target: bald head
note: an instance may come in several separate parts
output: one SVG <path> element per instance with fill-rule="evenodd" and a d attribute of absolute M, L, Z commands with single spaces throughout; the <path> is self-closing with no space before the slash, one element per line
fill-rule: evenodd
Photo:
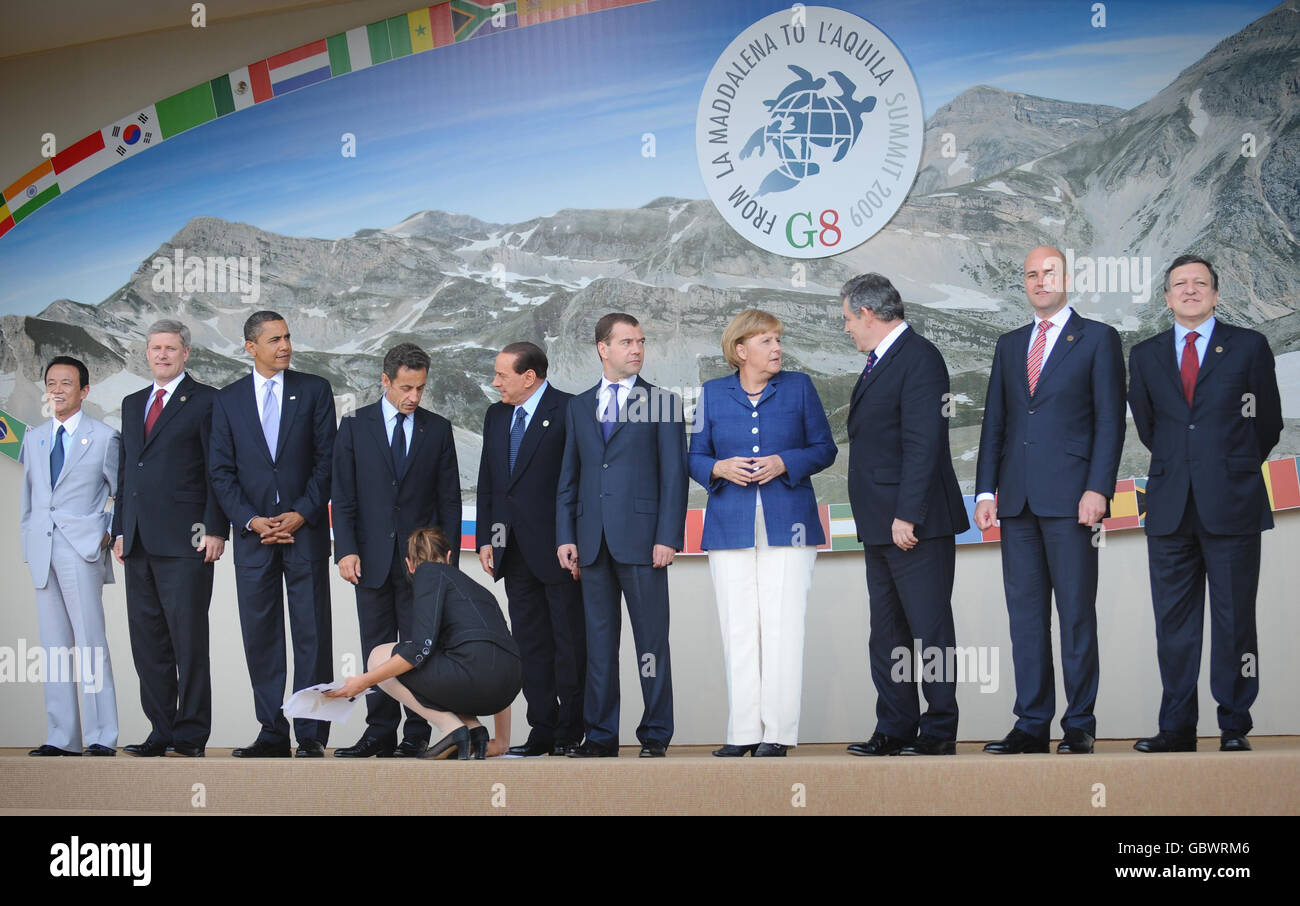
<path fill-rule="evenodd" d="M 1067 304 L 1065 263 L 1065 256 L 1059 249 L 1049 246 L 1039 246 L 1032 250 L 1026 258 L 1024 266 L 1024 283 L 1026 295 L 1037 316 L 1046 319 L 1057 313 Z"/>

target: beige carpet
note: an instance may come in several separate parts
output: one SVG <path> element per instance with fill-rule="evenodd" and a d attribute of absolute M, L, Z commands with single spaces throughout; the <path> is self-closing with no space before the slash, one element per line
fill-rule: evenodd
<path fill-rule="evenodd" d="M 842 745 L 801 745 L 785 759 L 721 759 L 710 756 L 710 747 L 673 747 L 666 759 L 639 759 L 636 747 L 623 747 L 619 759 L 494 759 L 482 762 L 326 759 L 245 761 L 231 758 L 227 749 L 209 749 L 206 759 L 130 758 L 30 758 L 22 749 L 0 749 L 0 813 L 191 814 L 863 814 L 1073 814 L 1077 815 L 1196 814 L 1227 815 L 1300 814 L 1300 737 L 1252 737 L 1253 753 L 1218 753 L 1217 738 L 1201 738 L 1199 753 L 1146 755 L 1132 751 L 1132 740 L 1100 740 L 1094 756 L 992 756 L 981 753 L 981 743 L 960 743 L 957 757 L 869 758 L 849 756 Z"/>

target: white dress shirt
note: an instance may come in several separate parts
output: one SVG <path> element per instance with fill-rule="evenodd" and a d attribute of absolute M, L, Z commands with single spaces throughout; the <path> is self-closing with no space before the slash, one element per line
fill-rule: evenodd
<path fill-rule="evenodd" d="M 164 390 L 163 403 L 164 409 L 172 397 L 176 389 L 185 377 L 186 373 L 183 369 L 178 375 L 166 384 L 161 386 L 154 383 L 145 402 L 144 421 L 148 422 L 148 414 L 159 389 Z"/>
<path fill-rule="evenodd" d="M 381 409 L 383 414 L 386 433 L 390 448 L 392 444 L 393 434 L 396 424 L 397 409 L 388 399 L 386 395 L 381 397 Z M 409 455 L 412 435 L 412 425 L 414 418 L 413 412 L 404 419 L 403 426 L 405 445 L 405 452 Z"/>

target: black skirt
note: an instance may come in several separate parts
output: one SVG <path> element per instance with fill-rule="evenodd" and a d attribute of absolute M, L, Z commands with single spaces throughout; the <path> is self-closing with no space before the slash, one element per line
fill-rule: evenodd
<path fill-rule="evenodd" d="M 496 714 L 510 705 L 520 692 L 522 672 L 519 657 L 492 642 L 486 641 L 469 641 L 450 649 L 435 650 L 422 665 L 396 677 L 423 706 L 439 711 L 479 716 Z"/>

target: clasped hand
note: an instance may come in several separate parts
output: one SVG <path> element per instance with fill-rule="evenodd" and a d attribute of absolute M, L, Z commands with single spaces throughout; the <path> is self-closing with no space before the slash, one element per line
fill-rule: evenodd
<path fill-rule="evenodd" d="M 752 483 L 763 485 L 785 473 L 787 468 L 779 455 L 773 454 L 761 457 L 747 457 L 737 456 L 718 460 L 713 467 L 712 476 L 724 479 L 742 487 Z"/>

